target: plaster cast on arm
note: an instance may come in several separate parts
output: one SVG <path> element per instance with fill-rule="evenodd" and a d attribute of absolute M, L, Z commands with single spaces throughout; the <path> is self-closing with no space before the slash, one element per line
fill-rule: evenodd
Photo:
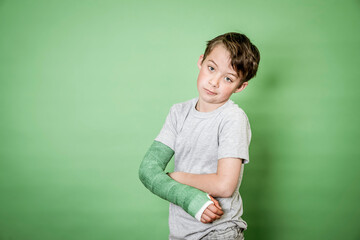
<path fill-rule="evenodd" d="M 164 171 L 174 152 L 171 148 L 160 142 L 156 141 L 155 140 L 147 152 L 139 168 L 139 177 L 145 187 L 158 196 L 183 208 L 188 213 L 200 221 L 202 213 L 209 205 L 213 203 L 210 199 L 207 193 L 195 188 L 178 182 L 170 178 Z"/>

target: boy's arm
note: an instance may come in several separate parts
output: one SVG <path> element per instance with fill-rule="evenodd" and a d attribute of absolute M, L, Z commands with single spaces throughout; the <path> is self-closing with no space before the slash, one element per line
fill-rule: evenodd
<path fill-rule="evenodd" d="M 217 173 L 211 174 L 194 174 L 182 172 L 173 172 L 168 175 L 178 182 L 191 186 L 208 193 L 214 197 L 225 197 L 223 198 L 231 197 L 235 190 L 238 183 L 242 163 L 242 159 L 238 158 L 223 158 L 218 161 Z"/>
<path fill-rule="evenodd" d="M 158 141 L 154 141 L 144 158 L 139 169 L 139 177 L 143 184 L 152 192 L 160 197 L 177 205 L 178 205 L 191 215 L 200 221 L 204 211 L 208 209 L 209 204 L 213 204 L 208 194 L 193 187 L 179 183 L 170 178 L 164 171 L 167 165 L 174 153 L 172 149 Z M 222 215 L 221 210 L 219 215 Z"/>

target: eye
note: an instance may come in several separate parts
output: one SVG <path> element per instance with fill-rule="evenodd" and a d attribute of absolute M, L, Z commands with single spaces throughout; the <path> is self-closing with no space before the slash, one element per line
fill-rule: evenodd
<path fill-rule="evenodd" d="M 231 83 L 233 82 L 232 79 L 228 78 L 230 77 L 225 77 L 225 81 Z"/>
<path fill-rule="evenodd" d="M 215 70 L 212 66 L 208 66 L 208 69 L 212 72 Z"/>

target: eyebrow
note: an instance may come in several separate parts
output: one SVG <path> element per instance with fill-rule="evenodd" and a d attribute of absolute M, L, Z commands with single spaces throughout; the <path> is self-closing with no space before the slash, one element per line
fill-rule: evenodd
<path fill-rule="evenodd" d="M 228 74 L 232 75 L 237 78 L 238 76 L 239 75 L 235 74 L 228 72 Z M 215 63 L 216 62 L 210 59 L 208 60 L 217 66 L 215 67 L 217 67 L 219 66 Z"/>
<path fill-rule="evenodd" d="M 210 59 L 209 61 L 210 61 L 217 66 L 217 65 L 214 61 Z"/>

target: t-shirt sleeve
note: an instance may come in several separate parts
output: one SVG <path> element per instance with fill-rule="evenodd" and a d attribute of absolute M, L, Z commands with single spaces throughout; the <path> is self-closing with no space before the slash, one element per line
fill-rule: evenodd
<path fill-rule="evenodd" d="M 233 157 L 234 158 L 239 158 L 243 159 L 244 164 L 249 162 L 249 146 L 251 138 L 251 132 L 249 123 L 248 119 L 246 115 L 243 111 L 235 111 L 237 112 L 227 115 L 220 127 L 219 138 L 218 159 Z"/>
<path fill-rule="evenodd" d="M 177 133 L 176 128 L 176 115 L 175 108 L 173 105 L 170 110 L 167 116 L 164 124 L 160 132 L 156 138 L 155 139 L 155 140 L 164 144 L 171 148 L 174 152 L 175 151 L 174 146 L 175 148 L 175 142 Z"/>

